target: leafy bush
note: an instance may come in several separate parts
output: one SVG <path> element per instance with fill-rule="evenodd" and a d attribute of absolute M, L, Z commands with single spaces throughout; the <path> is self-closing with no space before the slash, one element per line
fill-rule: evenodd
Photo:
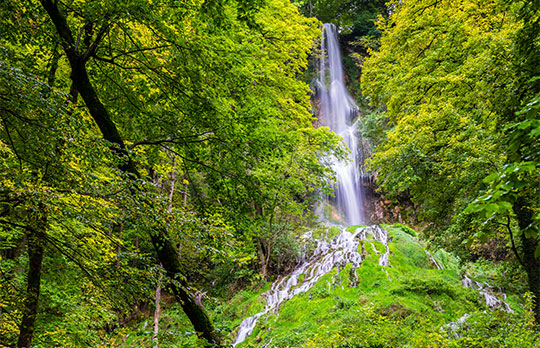
<path fill-rule="evenodd" d="M 540 343 L 539 333 L 532 330 L 532 322 L 528 322 L 526 316 L 522 316 L 499 311 L 493 312 L 481 312 L 473 314 L 455 331 L 448 329 L 447 334 L 448 342 L 446 347 L 538 347 Z"/>

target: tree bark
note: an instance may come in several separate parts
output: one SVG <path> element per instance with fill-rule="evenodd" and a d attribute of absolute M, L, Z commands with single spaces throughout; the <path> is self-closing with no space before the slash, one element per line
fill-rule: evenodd
<path fill-rule="evenodd" d="M 540 324 L 540 259 L 535 256 L 535 252 L 538 245 L 538 235 L 536 234 L 530 237 L 527 237 L 525 231 L 530 226 L 533 221 L 533 211 L 529 208 L 531 205 L 529 201 L 526 197 L 519 197 L 513 207 L 514 212 L 516 216 L 521 233 L 520 237 L 522 246 L 522 259 L 524 267 L 528 277 L 528 286 L 534 297 L 533 301 L 534 309 L 535 321 L 537 325 Z"/>
<path fill-rule="evenodd" d="M 262 240 L 258 240 L 259 252 L 259 259 L 261 263 L 261 275 L 265 281 L 266 279 L 267 281 L 268 269 L 268 264 L 267 260 L 270 258 L 267 255 L 268 253 L 265 242 Z"/>
<path fill-rule="evenodd" d="M 161 276 L 159 277 L 157 288 L 156 286 L 155 297 L 155 304 L 154 319 L 153 328 L 154 334 L 151 340 L 155 343 L 154 344 L 153 348 L 158 348 L 159 346 L 159 341 L 158 337 L 159 329 L 159 318 L 161 311 L 161 307 L 160 303 L 161 299 Z"/>
<path fill-rule="evenodd" d="M 82 54 L 78 53 L 71 30 L 64 15 L 60 11 L 56 3 L 51 0 L 40 0 L 42 5 L 48 14 L 52 21 L 60 38 L 62 46 L 70 64 L 73 87 L 83 99 L 88 109 L 91 116 L 96 123 L 102 134 L 104 139 L 115 145 L 111 149 L 123 158 L 123 163 L 118 167 L 123 171 L 139 176 L 134 164 L 127 154 L 123 140 L 116 126 L 113 122 L 106 108 L 99 98 L 93 86 L 90 81 L 86 67 L 89 51 Z"/>
<path fill-rule="evenodd" d="M 538 258 L 534 257 L 534 253 L 538 244 L 537 238 L 527 238 L 522 235 L 521 238 L 523 250 L 523 260 L 525 265 L 525 269 L 528 277 L 528 285 L 529 289 L 534 296 L 533 302 L 534 308 L 535 321 L 537 325 L 540 325 L 540 263 Z"/>
<path fill-rule="evenodd" d="M 23 313 L 17 345 L 18 348 L 30 348 L 35 330 L 35 322 L 38 310 L 39 304 L 40 287 L 42 263 L 44 254 L 43 241 L 39 235 L 45 229 L 46 219 L 40 216 L 36 221 L 36 225 L 28 229 L 27 238 L 27 250 L 29 258 L 27 281 L 27 293 L 24 302 Z"/>

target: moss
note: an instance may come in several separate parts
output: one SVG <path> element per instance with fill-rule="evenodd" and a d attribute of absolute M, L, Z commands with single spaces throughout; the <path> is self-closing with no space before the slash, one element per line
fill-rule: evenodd
<path fill-rule="evenodd" d="M 396 294 L 403 294 L 408 291 L 411 292 L 424 293 L 430 295 L 437 295 L 446 294 L 455 300 L 456 296 L 456 285 L 447 281 L 438 275 L 432 277 L 420 277 L 422 276 L 409 277 L 401 280 L 398 285 L 391 290 L 391 293 Z"/>
<path fill-rule="evenodd" d="M 367 225 L 352 225 L 348 227 L 345 229 L 349 232 L 354 232 L 359 228 L 367 227 Z"/>
<path fill-rule="evenodd" d="M 434 255 L 433 256 L 438 263 L 445 269 L 453 270 L 458 271 L 460 270 L 460 265 L 461 261 L 460 261 L 459 257 L 455 256 L 452 254 L 442 249 L 441 249 L 432 254 Z"/>
<path fill-rule="evenodd" d="M 387 226 L 393 229 L 400 229 L 401 231 L 406 233 L 413 237 L 415 237 L 417 236 L 417 232 L 408 226 L 407 225 L 399 224 L 395 224 L 391 226 Z"/>

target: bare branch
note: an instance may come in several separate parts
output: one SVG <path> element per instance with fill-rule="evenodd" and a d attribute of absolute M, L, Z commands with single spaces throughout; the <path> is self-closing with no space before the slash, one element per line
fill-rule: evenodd
<path fill-rule="evenodd" d="M 158 140 L 145 140 L 137 142 L 136 142 L 129 147 L 130 151 L 131 150 L 137 146 L 144 145 L 161 145 L 165 143 L 185 144 L 187 138 L 196 138 L 200 136 L 201 135 L 190 135 L 192 136 L 187 136 L 182 138 L 181 142 L 179 138 L 174 138 Z M 213 137 L 207 137 L 202 139 L 190 140 L 186 142 L 189 143 L 197 143 L 212 140 L 217 140 L 217 138 Z M 204 133 L 207 134 L 209 133 Z"/>
<path fill-rule="evenodd" d="M 172 46 L 170 45 L 162 45 L 158 46 L 145 48 L 141 48 L 124 52 L 118 54 L 110 58 L 106 58 L 98 57 L 94 56 L 94 58 L 107 62 L 112 63 L 118 58 L 126 56 L 128 56 L 131 54 L 140 52 L 151 51 L 164 48 L 168 48 Z"/>
<path fill-rule="evenodd" d="M 494 222 L 497 224 L 506 227 L 507 230 L 509 234 L 511 243 L 511 248 L 516 258 L 521 265 L 525 268 L 526 268 L 524 263 L 522 259 L 519 255 L 519 253 L 515 244 L 513 233 L 510 223 L 511 223 L 511 220 L 510 215 L 507 215 L 507 221 L 506 223 Z"/>
<path fill-rule="evenodd" d="M 103 37 L 107 31 L 110 25 L 111 24 L 107 22 L 103 24 L 94 41 L 84 54 L 82 56 L 82 61 L 85 62 L 93 55 L 94 55 L 97 49 L 99 44 L 103 38 Z"/>
<path fill-rule="evenodd" d="M 83 32 L 88 25 L 92 23 L 93 22 L 86 22 L 82 27 L 80 30 L 78 35 L 77 38 L 75 46 L 75 52 L 76 50 L 77 52 L 80 41 L 80 39 L 81 37 Z"/>

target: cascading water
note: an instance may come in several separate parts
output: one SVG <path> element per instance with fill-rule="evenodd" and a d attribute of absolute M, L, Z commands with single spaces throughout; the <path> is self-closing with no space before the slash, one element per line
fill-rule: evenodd
<path fill-rule="evenodd" d="M 314 239 L 310 231 L 303 238 L 316 242 L 316 247 L 312 255 L 301 263 L 291 274 L 274 282 L 270 290 L 265 293 L 267 302 L 265 310 L 246 319 L 241 324 L 233 347 L 244 341 L 251 333 L 260 317 L 271 312 L 277 312 L 281 304 L 298 294 L 309 290 L 326 274 L 335 268 L 342 269 L 346 264 L 351 264 L 354 269 L 360 266 L 363 260 L 362 255 L 357 251 L 361 240 L 370 244 L 375 253 L 379 255 L 379 265 L 384 267 L 388 265 L 389 252 L 388 241 L 388 232 L 379 226 L 376 225 L 357 229 L 353 232 L 348 232 L 344 227 L 339 235 L 330 241 Z M 386 248 L 384 253 L 379 252 L 373 241 L 381 242 Z M 299 279 L 303 274 L 303 280 Z"/>
<path fill-rule="evenodd" d="M 478 291 L 480 295 L 483 296 L 487 306 L 492 310 L 496 309 L 500 309 L 507 312 L 513 313 L 513 311 L 509 305 L 505 300 L 506 298 L 506 294 L 502 292 L 498 293 L 501 298 L 496 297 L 496 292 L 493 287 L 486 283 L 479 282 L 471 279 L 466 276 L 462 280 L 462 285 Z"/>
<path fill-rule="evenodd" d="M 336 174 L 337 182 L 330 184 L 333 186 L 338 210 L 344 217 L 344 222 L 349 225 L 362 224 L 366 223 L 364 212 L 364 200 L 361 182 L 362 178 L 360 168 L 360 161 L 357 152 L 358 144 L 356 123 L 351 123 L 358 113 L 358 109 L 352 97 L 348 94 L 344 82 L 341 58 L 336 27 L 332 24 L 324 24 L 321 41 L 320 75 L 316 85 L 320 103 L 318 118 L 322 126 L 327 126 L 338 135 L 342 136 L 350 151 L 348 161 L 339 161 L 331 158 L 332 167 Z"/>

